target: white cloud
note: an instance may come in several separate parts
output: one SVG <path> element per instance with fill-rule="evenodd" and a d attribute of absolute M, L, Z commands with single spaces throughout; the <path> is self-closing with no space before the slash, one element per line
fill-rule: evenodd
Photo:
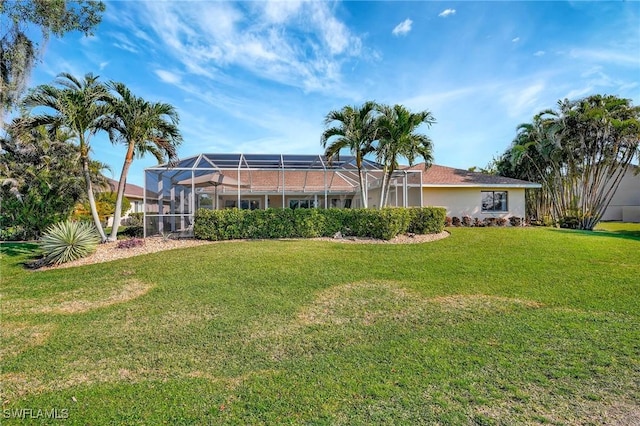
<path fill-rule="evenodd" d="M 573 59 L 581 59 L 608 64 L 614 63 L 620 65 L 637 66 L 638 62 L 637 52 L 629 53 L 621 53 L 613 50 L 593 48 L 594 49 L 572 49 L 569 54 Z"/>
<path fill-rule="evenodd" d="M 413 21 L 410 19 L 406 19 L 400 23 L 392 30 L 392 34 L 396 36 L 398 36 L 405 35 L 411 31 Z"/>
<path fill-rule="evenodd" d="M 132 53 L 139 53 L 136 44 L 131 41 L 126 35 L 120 32 L 115 33 L 111 33 L 110 36 L 117 41 L 112 44 L 116 47 L 128 51 Z"/>
<path fill-rule="evenodd" d="M 539 99 L 545 88 L 545 84 L 542 82 L 538 82 L 527 86 L 519 86 L 505 87 L 505 93 L 500 100 L 507 106 L 508 114 L 512 117 L 516 117 L 528 114 L 534 114 L 538 108 Z"/>
<path fill-rule="evenodd" d="M 332 91 L 341 88 L 342 66 L 344 62 L 361 54 L 362 44 L 360 37 L 352 33 L 347 26 L 336 17 L 330 4 L 323 2 L 252 2 L 245 7 L 219 2 L 195 2 L 185 9 L 180 3 L 142 2 L 147 11 L 141 16 L 149 25 L 162 44 L 153 46 L 157 50 L 177 58 L 188 72 L 210 77 L 218 77 L 220 73 L 234 67 L 238 67 L 261 78 L 310 91 Z"/>
<path fill-rule="evenodd" d="M 545 51 L 539 50 L 534 53 L 534 56 L 539 57 L 543 56 L 547 53 Z"/>
<path fill-rule="evenodd" d="M 569 91 L 566 95 L 561 98 L 563 99 L 567 98 L 565 99 L 573 100 L 581 98 L 591 93 L 593 93 L 594 88 L 591 86 L 587 86 L 585 87 L 580 89 L 576 89 Z"/>
<path fill-rule="evenodd" d="M 267 20 L 272 23 L 283 23 L 295 16 L 301 6 L 301 2 L 297 0 L 282 1 L 278 0 L 274 1 L 270 0 L 264 3 L 264 15 Z"/>
<path fill-rule="evenodd" d="M 449 16 L 457 14 L 455 9 L 446 9 L 437 16 L 445 18 Z"/>
<path fill-rule="evenodd" d="M 516 43 L 520 41 L 520 38 L 518 37 L 516 37 L 511 40 L 513 43 Z"/>
<path fill-rule="evenodd" d="M 177 84 L 181 82 L 181 78 L 178 74 L 168 71 L 160 69 L 158 69 L 154 71 L 156 75 L 160 78 L 160 80 L 166 83 L 173 84 Z"/>
<path fill-rule="evenodd" d="M 102 61 L 104 62 L 100 62 L 99 66 L 99 70 L 101 71 L 110 63 L 107 61 Z"/>

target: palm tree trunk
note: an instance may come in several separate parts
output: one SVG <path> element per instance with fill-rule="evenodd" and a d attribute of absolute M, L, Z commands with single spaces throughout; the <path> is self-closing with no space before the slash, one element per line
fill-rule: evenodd
<path fill-rule="evenodd" d="M 91 212 L 94 223 L 97 229 L 101 239 L 101 242 L 105 243 L 107 239 L 103 230 L 97 210 L 94 196 L 92 186 L 91 178 L 89 168 L 89 162 L 87 156 L 82 156 L 82 169 L 86 184 L 87 188 L 87 194 Z"/>
<path fill-rule="evenodd" d="M 123 166 L 118 186 L 114 215 L 111 233 L 108 241 L 116 241 L 121 215 L 122 203 L 126 185 L 126 180 L 130 166 L 133 160 L 134 148 L 135 145 L 132 141 L 129 145 Z"/>
<path fill-rule="evenodd" d="M 380 197 L 379 208 L 381 208 L 384 206 L 385 200 L 385 186 L 387 174 L 386 175 L 386 170 L 383 170 L 383 177 L 380 189 L 381 193 L 380 192 Z"/>
<path fill-rule="evenodd" d="M 368 208 L 368 200 L 367 189 L 364 184 L 362 169 L 362 159 L 359 153 L 356 155 L 356 159 L 360 188 L 362 203 L 364 208 Z"/>
<path fill-rule="evenodd" d="M 390 168 L 387 174 L 386 186 L 384 190 L 385 195 L 384 196 L 384 202 L 381 206 L 381 208 L 387 206 L 389 202 L 388 201 L 391 182 L 391 180 L 394 170 L 393 168 Z M 396 186 L 396 190 L 397 192 L 397 188 Z"/>

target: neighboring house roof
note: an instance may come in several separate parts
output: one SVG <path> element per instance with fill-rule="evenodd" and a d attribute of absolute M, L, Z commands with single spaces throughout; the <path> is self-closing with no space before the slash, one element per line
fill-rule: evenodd
<path fill-rule="evenodd" d="M 538 188 L 542 186 L 537 183 L 500 176 L 487 174 L 437 165 L 432 165 L 425 169 L 425 164 L 422 163 L 405 168 L 409 170 L 418 170 L 422 171 L 422 185 L 426 187 L 447 187 L 456 186 L 479 187 L 502 187 L 507 186 L 525 188 Z M 420 182 L 410 182 L 415 184 Z"/>
<path fill-rule="evenodd" d="M 125 183 L 125 189 L 124 196 L 130 199 L 144 199 L 144 188 L 133 184 Z M 119 183 L 118 181 L 112 179 L 108 179 L 109 189 L 110 187 L 111 192 L 117 192 Z"/>

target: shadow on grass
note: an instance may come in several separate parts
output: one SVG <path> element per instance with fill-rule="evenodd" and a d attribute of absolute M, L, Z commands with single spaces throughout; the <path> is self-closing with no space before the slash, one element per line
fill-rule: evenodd
<path fill-rule="evenodd" d="M 42 257 L 37 243 L 29 242 L 0 242 L 0 253 L 4 256 L 15 258 L 16 257 L 23 257 L 23 261 L 18 263 L 18 264 L 30 269 L 32 269 L 28 266 Z"/>
<path fill-rule="evenodd" d="M 558 232 L 564 232 L 577 234 L 587 236 L 609 237 L 620 238 L 629 240 L 640 241 L 640 231 L 630 230 L 618 230 L 614 231 L 602 230 L 595 230 L 591 231 L 583 230 L 577 230 L 563 229 L 551 228 Z"/>

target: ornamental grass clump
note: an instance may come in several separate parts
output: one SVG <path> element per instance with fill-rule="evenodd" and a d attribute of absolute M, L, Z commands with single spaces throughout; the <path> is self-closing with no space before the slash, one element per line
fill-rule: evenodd
<path fill-rule="evenodd" d="M 94 225 L 88 222 L 78 222 L 69 221 L 65 222 L 60 222 L 50 226 L 46 231 L 41 241 L 41 246 L 45 255 L 43 263 L 57 265 L 85 257 L 94 252 L 98 243 L 100 242 L 100 237 Z"/>

